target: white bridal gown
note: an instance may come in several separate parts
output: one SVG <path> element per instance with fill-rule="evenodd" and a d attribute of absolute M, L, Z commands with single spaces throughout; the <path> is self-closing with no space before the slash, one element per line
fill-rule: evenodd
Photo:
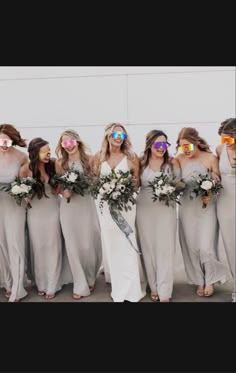
<path fill-rule="evenodd" d="M 138 302 L 146 295 L 146 281 L 141 263 L 140 256 L 131 245 L 124 234 L 117 225 L 112 218 L 107 203 L 104 203 L 102 214 L 98 207 L 101 229 L 103 253 L 103 264 L 106 281 L 111 283 L 112 291 L 111 296 L 114 302 L 122 302 L 126 300 L 132 302 Z M 132 211 L 127 212 L 123 211 L 121 213 L 133 230 L 129 237 L 137 250 L 138 250 L 136 238 L 135 222 L 136 209 L 134 205 Z M 129 170 L 126 155 L 116 167 L 115 170 L 121 170 L 125 172 Z M 102 163 L 101 170 L 101 176 L 105 176 L 112 171 L 109 165 L 106 161 Z"/>

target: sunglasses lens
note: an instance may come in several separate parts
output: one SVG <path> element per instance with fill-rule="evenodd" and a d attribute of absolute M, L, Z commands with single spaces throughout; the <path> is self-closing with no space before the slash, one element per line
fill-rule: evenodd
<path fill-rule="evenodd" d="M 76 140 L 72 139 L 73 140 L 66 140 L 62 141 L 62 144 L 61 144 L 63 148 L 66 148 L 71 146 L 75 146 L 76 144 Z"/>
<path fill-rule="evenodd" d="M 228 143 L 226 144 L 230 145 L 234 144 L 235 140 L 233 137 L 221 137 L 221 141 L 220 139 L 221 144 Z"/>
<path fill-rule="evenodd" d="M 186 152 L 193 151 L 194 149 L 194 144 L 183 144 L 185 145 L 181 145 L 180 148 L 182 152 Z"/>
<path fill-rule="evenodd" d="M 158 150 L 161 148 L 164 150 L 166 150 L 168 148 L 169 144 L 166 142 L 156 142 L 154 143 L 154 147 L 157 151 Z"/>
<path fill-rule="evenodd" d="M 0 146 L 12 147 L 10 146 L 12 146 L 12 142 L 14 142 L 10 139 L 0 139 Z"/>
<path fill-rule="evenodd" d="M 123 142 L 127 137 L 126 133 L 125 132 L 113 131 L 111 135 L 113 139 L 117 139 L 118 137 L 119 135 L 121 139 Z"/>

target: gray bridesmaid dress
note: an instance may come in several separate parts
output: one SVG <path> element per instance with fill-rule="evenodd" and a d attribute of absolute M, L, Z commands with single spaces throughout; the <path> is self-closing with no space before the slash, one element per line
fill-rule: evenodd
<path fill-rule="evenodd" d="M 24 287 L 24 283 L 26 278 L 25 267 L 25 208 L 17 205 L 13 197 L 4 191 L 0 191 L 0 206 L 1 210 L 0 217 L 0 287 L 4 288 L 8 291 L 11 291 L 11 295 L 9 299 L 10 302 L 14 302 L 16 299 L 20 299 L 26 296 L 27 292 Z M 21 164 L 19 160 L 5 168 L 0 168 L 0 188 L 7 185 L 8 183 L 13 182 L 19 171 Z"/>
<path fill-rule="evenodd" d="M 164 202 L 157 201 L 153 202 L 152 197 L 152 189 L 148 185 L 148 181 L 152 181 L 160 171 L 154 171 L 148 167 L 146 167 L 141 176 L 141 185 L 140 192 L 137 198 L 137 203 L 136 224 L 139 244 L 142 252 L 149 285 L 152 292 L 158 293 L 160 299 L 169 299 L 172 297 L 174 270 L 174 258 L 176 246 L 177 220 L 176 207 L 166 206 Z M 169 166 L 167 166 L 164 172 L 171 172 Z"/>
<path fill-rule="evenodd" d="M 218 236 L 219 232 L 216 211 L 216 203 L 215 198 L 212 198 L 206 208 L 202 208 L 202 202 L 201 198 L 196 198 L 190 201 L 189 190 L 186 190 L 184 194 L 181 198 L 181 205 L 179 208 L 179 237 L 187 276 L 189 283 L 202 286 L 217 283 L 224 283 L 228 278 L 228 271 L 226 266 L 218 260 L 217 255 Z M 196 176 L 200 173 L 206 175 L 207 173 L 207 168 L 199 162 L 189 162 L 182 170 L 182 176 L 188 186 L 192 176 Z"/>
<path fill-rule="evenodd" d="M 235 197 L 236 191 L 236 168 L 232 167 L 229 160 L 226 146 L 223 146 L 222 152 L 219 164 L 221 176 L 221 181 L 224 189 L 221 192 L 217 200 L 217 216 L 218 218 L 220 231 L 222 238 L 228 262 L 231 274 L 234 279 L 234 290 L 236 293 L 236 280 L 235 276 L 236 268 L 236 237 L 235 232 L 236 220 L 235 215 L 236 201 Z"/>
<path fill-rule="evenodd" d="M 93 287 L 99 270 L 101 265 L 102 255 L 102 251 L 100 231 L 100 227 L 95 204 L 91 196 L 87 195 L 84 196 L 73 194 L 68 204 L 66 198 L 62 198 L 60 206 L 60 218 L 62 230 L 65 242 L 66 251 L 72 275 L 73 289 L 73 293 L 77 294 L 81 296 L 86 296 L 90 295 L 90 291 L 89 287 Z M 78 161 L 77 161 L 72 163 L 70 161 L 69 166 L 81 172 L 83 172 L 82 164 Z M 65 277 L 69 278 L 69 273 L 63 268 L 63 281 L 65 284 Z"/>
<path fill-rule="evenodd" d="M 38 291 L 43 292 L 50 295 L 54 294 L 61 289 L 61 285 L 59 284 L 62 265 L 62 234 L 60 224 L 60 197 L 52 194 L 50 185 L 45 182 L 45 191 L 48 198 L 44 196 L 39 200 L 36 194 L 31 201 L 32 208 L 28 210 L 27 215 L 28 234 L 29 240 L 30 256 L 31 270 L 34 282 L 37 287 Z"/>

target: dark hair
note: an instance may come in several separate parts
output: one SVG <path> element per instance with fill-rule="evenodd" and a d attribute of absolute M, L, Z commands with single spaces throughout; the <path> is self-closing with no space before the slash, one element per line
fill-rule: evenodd
<path fill-rule="evenodd" d="M 35 191 L 39 199 L 41 199 L 43 195 L 47 198 L 50 198 L 46 195 L 45 190 L 44 183 L 40 180 L 41 174 L 39 168 L 39 161 L 40 163 L 39 156 L 40 148 L 48 144 L 48 141 L 38 137 L 31 140 L 28 147 L 29 159 L 30 159 L 29 168 L 32 172 L 32 177 L 36 179 L 38 182 L 36 186 Z M 53 188 L 52 178 L 55 173 L 55 162 L 51 160 L 50 159 L 49 163 L 45 164 L 45 170 L 48 176 L 49 176 L 49 180 L 48 182 Z"/>
<path fill-rule="evenodd" d="M 218 129 L 218 134 L 221 135 L 221 133 L 225 133 L 230 135 L 232 137 L 236 138 L 236 118 L 229 118 L 231 119 L 227 119 L 221 123 L 219 130 Z"/>
<path fill-rule="evenodd" d="M 178 152 L 178 148 L 180 144 L 180 140 L 183 139 L 187 140 L 196 145 L 197 143 L 197 147 L 202 151 L 211 153 L 210 147 L 209 146 L 206 140 L 201 137 L 200 137 L 198 132 L 195 128 L 189 127 L 185 127 L 181 129 L 178 136 L 176 149 Z"/>
<path fill-rule="evenodd" d="M 145 150 L 140 158 L 140 163 L 141 173 L 147 165 L 148 165 L 150 156 L 151 156 L 151 148 L 156 138 L 160 136 L 164 136 L 166 139 L 167 142 L 168 138 L 166 134 L 163 131 L 159 130 L 151 130 L 146 136 Z M 172 165 L 170 161 L 172 157 L 169 156 L 168 150 L 165 151 L 163 158 L 163 162 L 161 166 L 161 170 L 162 169 L 167 165 L 170 165 L 172 168 Z"/>
<path fill-rule="evenodd" d="M 13 142 L 12 143 L 13 146 L 16 145 L 20 147 L 27 147 L 26 140 L 21 137 L 20 133 L 13 125 L 9 124 L 3 124 L 1 125 L 0 126 L 0 133 L 6 134 L 6 135 L 10 137 L 10 138 Z"/>

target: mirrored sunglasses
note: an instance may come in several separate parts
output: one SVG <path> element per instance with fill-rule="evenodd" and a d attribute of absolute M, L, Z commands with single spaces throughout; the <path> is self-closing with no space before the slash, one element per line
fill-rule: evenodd
<path fill-rule="evenodd" d="M 0 146 L 2 146 L 11 147 L 13 142 L 11 139 L 0 139 Z"/>
<path fill-rule="evenodd" d="M 231 145 L 235 143 L 235 139 L 232 137 L 225 137 L 221 136 L 220 142 L 222 143 L 220 144 L 228 143 L 226 144 Z"/>
<path fill-rule="evenodd" d="M 46 158 L 46 157 L 51 155 L 51 151 L 49 148 L 49 150 L 44 152 L 40 152 L 39 155 L 40 159 Z"/>
<path fill-rule="evenodd" d="M 179 148 L 182 152 L 186 152 L 193 151 L 195 147 L 195 145 L 193 144 L 182 144 L 184 145 L 180 145 Z"/>
<path fill-rule="evenodd" d="M 64 148 L 71 147 L 71 146 L 75 146 L 77 143 L 78 142 L 74 139 L 70 139 L 72 140 L 64 140 L 61 142 L 61 146 Z"/>
<path fill-rule="evenodd" d="M 111 135 L 113 139 L 117 139 L 118 137 L 119 135 L 122 141 L 123 141 L 127 138 L 127 134 L 125 132 L 121 131 L 113 131 Z"/>
<path fill-rule="evenodd" d="M 166 142 L 157 142 L 159 141 L 155 142 L 154 143 L 153 145 L 156 150 L 158 150 L 162 148 L 163 150 L 167 150 L 167 149 L 170 145 L 170 143 Z"/>

